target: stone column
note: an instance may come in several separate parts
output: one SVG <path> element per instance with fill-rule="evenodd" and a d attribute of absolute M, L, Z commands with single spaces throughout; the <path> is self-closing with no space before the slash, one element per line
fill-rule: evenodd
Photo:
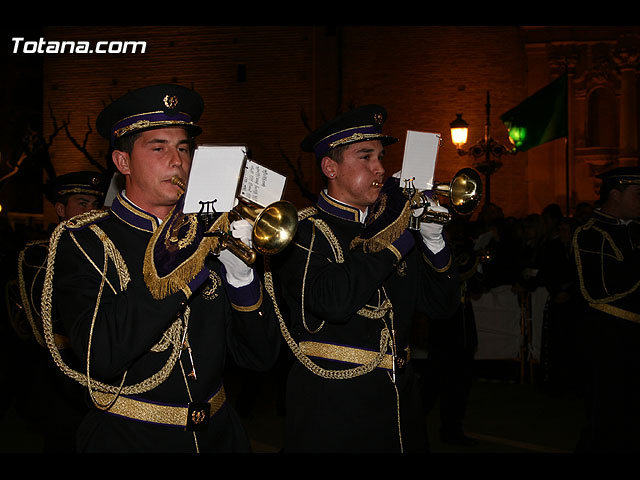
<path fill-rule="evenodd" d="M 619 151 L 618 164 L 621 166 L 638 166 L 638 109 L 636 83 L 636 74 L 639 56 L 636 48 L 621 46 L 614 53 L 613 58 L 620 70 L 621 85 L 620 108 Z"/>

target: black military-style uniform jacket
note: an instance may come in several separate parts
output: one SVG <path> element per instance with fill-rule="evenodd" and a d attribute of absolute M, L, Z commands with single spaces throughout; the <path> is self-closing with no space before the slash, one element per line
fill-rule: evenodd
<path fill-rule="evenodd" d="M 640 225 L 637 221 L 625 222 L 596 209 L 591 219 L 576 230 L 573 239 L 573 246 L 580 288 L 585 305 L 584 314 L 579 319 L 580 330 L 578 334 L 585 340 L 585 358 L 591 372 L 589 389 L 593 397 L 589 409 L 591 413 L 590 438 L 584 441 L 592 443 L 587 448 L 593 451 L 640 452 L 638 430 L 640 426 L 640 353 L 640 252 Z"/>
<path fill-rule="evenodd" d="M 46 347 L 42 323 L 41 300 L 44 280 L 46 271 L 49 248 L 49 239 L 29 242 L 19 254 L 18 259 L 18 281 L 21 303 L 29 325 L 29 333 L 41 347 Z M 54 340 L 59 350 L 67 349 L 69 343 L 59 318 L 52 318 L 53 326 Z"/>
<path fill-rule="evenodd" d="M 44 337 L 42 331 L 41 307 L 40 302 L 45 273 L 49 242 L 46 240 L 36 240 L 27 244 L 20 252 L 18 256 L 18 283 L 21 302 L 28 325 L 28 332 L 41 346 L 45 346 Z"/>
<path fill-rule="evenodd" d="M 403 256 L 402 247 L 392 245 L 376 253 L 366 253 L 360 248 L 351 249 L 350 244 L 363 230 L 358 210 L 340 203 L 321 193 L 316 206 L 300 212 L 297 234 L 287 250 L 271 259 L 275 291 L 284 301 L 278 302 L 288 326 L 285 330 L 285 338 L 298 357 L 288 377 L 285 451 L 342 452 L 375 452 L 424 451 L 427 447 L 425 435 L 425 419 L 410 362 L 407 357 L 411 322 L 415 310 L 421 310 L 434 319 L 449 318 L 459 305 L 459 286 L 447 247 L 436 256 L 418 246 Z"/>
<path fill-rule="evenodd" d="M 38 421 L 37 425 L 44 435 L 43 451 L 48 452 L 63 452 L 67 453 L 75 451 L 75 432 L 87 409 L 83 398 L 81 385 L 62 373 L 53 362 L 48 350 L 43 329 L 41 302 L 49 249 L 49 239 L 29 242 L 18 255 L 18 282 L 22 311 L 26 320 L 24 351 L 19 353 L 29 360 L 22 363 L 26 370 L 21 373 L 33 383 L 21 393 L 26 397 L 23 401 L 33 410 L 29 417 Z M 56 348 L 66 364 L 78 367 L 78 361 L 68 347 L 68 338 L 58 317 L 51 319 L 52 338 Z"/>
<path fill-rule="evenodd" d="M 143 275 L 143 259 L 152 234 L 160 225 L 155 217 L 139 209 L 123 196 L 118 196 L 109 211 L 87 213 L 64 223 L 53 234 L 47 275 L 51 277 L 51 308 L 62 318 L 74 352 L 82 359 L 83 367 L 78 373 L 82 374 L 94 407 L 83 422 L 78 432 L 79 448 L 84 451 L 173 452 L 224 452 L 249 450 L 249 443 L 237 417 L 223 395 L 222 377 L 226 355 L 230 354 L 238 365 L 257 370 L 269 368 L 278 354 L 279 334 L 270 298 L 262 295 L 261 281 L 257 278 L 248 286 L 236 288 L 229 286 L 217 260 L 200 272 L 209 278 L 198 289 L 192 284 L 162 298 L 153 297 Z M 215 400 L 205 432 L 198 412 L 196 433 L 187 429 L 172 418 L 173 407 L 185 407 L 209 401 L 213 396 Z M 120 401 L 134 400 L 121 409 L 111 406 L 116 398 Z M 135 410 L 138 416 L 133 419 L 128 414 Z M 47 304 L 46 283 L 43 305 Z"/>
<path fill-rule="evenodd" d="M 583 297 L 592 309 L 602 312 L 619 319 L 634 322 L 640 322 L 640 223 L 635 220 L 626 224 L 618 219 L 596 209 L 591 219 L 584 225 L 578 228 L 574 235 L 574 251 L 579 277 L 580 286 Z"/>

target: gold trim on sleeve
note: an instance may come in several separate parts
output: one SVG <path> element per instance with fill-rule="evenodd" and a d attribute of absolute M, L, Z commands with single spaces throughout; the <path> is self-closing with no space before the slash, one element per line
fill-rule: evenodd
<path fill-rule="evenodd" d="M 640 322 L 640 314 L 633 312 L 628 311 L 612 305 L 608 304 L 593 303 L 589 303 L 590 307 L 600 311 L 604 312 L 622 319 L 634 322 Z"/>
<path fill-rule="evenodd" d="M 243 312 L 250 312 L 259 309 L 262 304 L 263 300 L 262 283 L 260 286 L 260 296 L 258 300 L 255 304 L 248 306 L 239 306 L 235 304 L 231 303 L 232 306 L 235 310 Z"/>
<path fill-rule="evenodd" d="M 450 269 L 450 268 L 452 264 L 452 256 L 450 255 L 447 263 L 448 264 L 441 268 L 436 268 L 433 264 L 424 253 L 425 252 L 422 252 L 422 256 L 424 260 L 431 268 L 437 272 L 441 273 L 445 272 Z"/>

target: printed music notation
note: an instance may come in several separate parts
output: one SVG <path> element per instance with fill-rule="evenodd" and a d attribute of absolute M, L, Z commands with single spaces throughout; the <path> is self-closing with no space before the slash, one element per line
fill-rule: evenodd
<path fill-rule="evenodd" d="M 247 158 L 245 165 L 243 177 L 240 190 L 240 196 L 248 200 L 261 206 L 266 206 L 281 199 L 284 192 L 284 188 L 286 183 L 286 177 Z"/>

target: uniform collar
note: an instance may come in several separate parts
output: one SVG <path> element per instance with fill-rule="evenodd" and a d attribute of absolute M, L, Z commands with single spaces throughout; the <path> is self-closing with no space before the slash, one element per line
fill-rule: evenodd
<path fill-rule="evenodd" d="M 615 225 L 627 225 L 631 223 L 637 223 L 637 220 L 624 221 L 619 218 L 604 212 L 598 208 L 594 210 L 592 217 L 604 223 Z"/>
<path fill-rule="evenodd" d="M 124 192 L 120 192 L 113 201 L 111 208 L 112 213 L 124 222 L 137 229 L 153 233 L 160 223 L 157 217 L 141 209 L 135 205 L 125 196 Z"/>
<path fill-rule="evenodd" d="M 318 208 L 329 214 L 348 221 L 359 222 L 363 221 L 366 214 L 364 214 L 358 209 L 341 202 L 329 196 L 325 190 L 323 190 L 318 197 L 317 204 Z M 361 215 L 363 216 L 361 221 Z"/>

